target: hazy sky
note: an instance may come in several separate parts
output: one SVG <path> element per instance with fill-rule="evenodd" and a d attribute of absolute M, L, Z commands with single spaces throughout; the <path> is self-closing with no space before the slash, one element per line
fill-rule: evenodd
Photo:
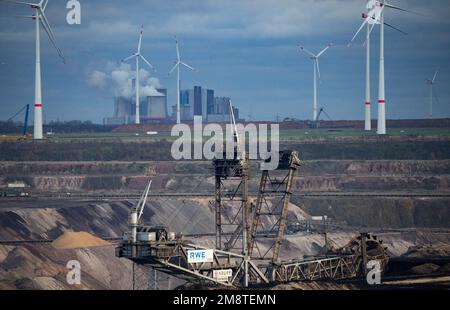
<path fill-rule="evenodd" d="M 298 43 L 318 53 L 329 41 L 336 45 L 319 59 L 322 79 L 319 85 L 319 107 L 323 105 L 332 119 L 363 119 L 365 53 L 362 35 L 350 49 L 347 44 L 362 21 L 361 17 L 366 0 L 150 0 L 146 1 L 92 0 L 80 0 L 82 7 L 81 25 L 67 25 L 66 20 L 66 0 L 51 0 L 46 11 L 59 45 L 66 55 L 67 63 L 62 63 L 42 31 L 42 68 L 44 113 L 46 121 L 80 119 L 101 122 L 102 118 L 113 114 L 113 96 L 124 91 L 117 79 L 133 75 L 134 65 L 119 65 L 119 61 L 136 50 L 140 24 L 144 25 L 143 55 L 158 69 L 156 73 L 144 67 L 144 82 L 150 86 L 162 86 L 168 88 L 168 106 L 175 104 L 175 76 L 167 76 L 175 58 L 174 34 L 178 35 L 181 46 L 182 59 L 198 69 L 198 73 L 182 70 L 182 89 L 198 85 L 214 89 L 217 96 L 229 96 L 241 111 L 241 117 L 274 120 L 277 114 L 281 117 L 311 118 L 313 65 L 307 55 L 298 51 Z M 436 68 L 440 70 L 436 84 L 439 102 L 434 105 L 435 117 L 450 117 L 450 2 L 446 0 L 419 1 L 394 0 L 390 3 L 422 13 L 417 15 L 391 10 L 386 11 L 385 20 L 407 32 L 407 37 L 386 27 L 386 93 L 388 118 L 420 118 L 428 115 L 429 90 L 424 78 L 431 78 Z M 0 119 L 5 120 L 26 103 L 34 104 L 35 27 L 31 20 L 12 17 L 18 14 L 31 14 L 33 10 L 27 6 L 0 1 Z M 373 31 L 372 58 L 372 101 L 376 100 L 378 81 L 379 27 Z M 372 114 L 376 115 L 376 104 Z"/>

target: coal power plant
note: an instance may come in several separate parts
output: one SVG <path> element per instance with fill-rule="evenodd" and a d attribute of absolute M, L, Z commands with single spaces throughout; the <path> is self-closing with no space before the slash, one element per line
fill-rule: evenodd
<path fill-rule="evenodd" d="M 230 117 L 230 103 L 231 99 L 227 97 L 214 97 L 214 90 L 202 88 L 201 86 L 195 86 L 192 90 L 180 90 L 181 104 L 181 120 L 185 122 L 192 122 L 195 116 L 201 116 L 204 122 L 215 123 L 225 123 L 229 121 Z M 169 124 L 175 122 L 176 118 L 176 105 L 172 106 L 171 114 L 168 113 L 167 100 L 167 89 L 163 88 L 155 89 L 159 94 L 141 98 L 140 103 L 140 124 Z M 131 97 L 118 96 L 114 98 L 114 113 L 112 117 L 108 117 L 104 119 L 104 125 L 120 125 L 135 124 L 136 112 L 135 98 Z M 233 106 L 233 111 L 236 119 L 239 119 L 239 109 Z"/>
<path fill-rule="evenodd" d="M 167 89 L 157 89 L 157 92 L 161 95 L 149 96 L 140 99 L 140 119 L 142 123 L 163 122 L 168 122 L 167 103 Z M 128 98 L 121 96 L 114 98 L 114 112 L 113 117 L 104 118 L 104 125 L 122 125 L 134 123 L 136 116 L 136 106 L 133 98 Z"/>

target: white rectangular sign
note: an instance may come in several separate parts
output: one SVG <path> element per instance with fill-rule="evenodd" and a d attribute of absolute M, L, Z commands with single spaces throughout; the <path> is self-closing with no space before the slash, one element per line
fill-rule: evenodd
<path fill-rule="evenodd" d="M 229 280 L 232 276 L 232 270 L 230 269 L 223 269 L 221 270 L 213 270 L 213 278 L 218 281 L 220 282 L 224 282 L 229 281 Z"/>
<path fill-rule="evenodd" d="M 187 254 L 188 256 L 188 263 L 209 263 L 214 261 L 213 255 L 214 251 L 211 249 L 209 250 L 188 250 Z"/>

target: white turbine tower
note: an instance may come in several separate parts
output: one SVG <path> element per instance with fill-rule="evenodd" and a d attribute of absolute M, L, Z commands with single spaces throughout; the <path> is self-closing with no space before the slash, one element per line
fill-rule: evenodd
<path fill-rule="evenodd" d="M 317 117 L 317 78 L 321 79 L 320 78 L 319 57 L 323 55 L 332 45 L 331 43 L 325 47 L 322 51 L 317 54 L 315 54 L 308 50 L 302 46 L 299 46 L 300 50 L 310 55 L 311 60 L 313 60 L 313 71 L 314 69 L 313 78 L 313 121 L 315 121 Z"/>
<path fill-rule="evenodd" d="M 434 95 L 433 90 L 435 82 L 438 72 L 439 71 L 436 71 L 432 79 L 426 79 L 427 84 L 431 85 L 430 86 L 430 99 L 429 114 L 430 120 L 433 116 L 433 101 Z M 437 97 L 436 98 L 437 100 Z"/>
<path fill-rule="evenodd" d="M 386 118 L 385 103 L 386 105 L 385 98 L 385 74 L 384 51 L 384 7 L 383 3 L 380 3 L 381 7 L 380 14 L 380 56 L 379 63 L 379 80 L 378 103 L 378 110 L 377 133 L 379 135 L 386 135 Z"/>
<path fill-rule="evenodd" d="M 169 75 L 176 69 L 177 69 L 177 85 L 176 89 L 177 93 L 177 99 L 176 112 L 177 124 L 181 124 L 180 107 L 180 89 L 181 85 L 180 76 L 180 65 L 182 65 L 193 71 L 198 72 L 198 70 L 197 70 L 191 66 L 181 61 L 179 47 L 179 43 L 177 38 L 175 35 L 176 51 L 177 59 L 176 59 L 174 67 L 170 70 Z"/>
<path fill-rule="evenodd" d="M 141 59 L 152 69 L 156 72 L 156 71 L 150 62 L 141 54 L 141 50 L 143 33 L 143 26 L 141 26 L 141 29 L 138 44 L 137 52 L 134 54 L 122 60 L 122 62 L 128 61 L 129 60 L 135 58 L 136 62 L 136 81 L 135 85 L 136 95 L 136 105 L 135 120 L 135 124 L 140 124 L 140 63 L 140 59 Z"/>
<path fill-rule="evenodd" d="M 353 37 L 349 44 L 355 39 L 358 34 L 367 23 L 368 27 L 366 39 L 370 39 L 371 32 L 376 24 L 380 24 L 380 48 L 379 71 L 379 80 L 378 103 L 378 111 L 377 134 L 382 135 L 386 135 L 386 117 L 385 106 L 386 102 L 385 93 L 385 81 L 384 48 L 384 25 L 388 26 L 404 34 L 404 32 L 395 27 L 384 22 L 384 10 L 386 7 L 407 12 L 409 11 L 389 4 L 385 1 L 376 1 L 372 3 L 368 0 L 368 9 L 370 5 L 371 10 L 368 15 L 362 15 L 365 19 L 361 26 Z M 370 84 L 367 86 L 367 82 L 370 81 L 367 77 L 367 68 L 366 70 L 366 97 L 367 95 L 367 88 L 370 88 Z M 365 44 L 369 44 L 368 40 Z M 366 117 L 366 123 L 367 121 L 367 115 Z"/>
<path fill-rule="evenodd" d="M 365 131 L 371 131 L 371 79 L 370 74 L 371 70 L 370 61 L 370 39 L 371 25 L 375 24 L 379 22 L 378 17 L 378 12 L 379 10 L 376 4 L 376 0 L 367 0 L 367 14 L 363 14 L 363 18 L 367 20 L 366 39 L 366 63 L 365 90 Z"/>
<path fill-rule="evenodd" d="M 36 30 L 35 34 L 36 36 L 36 49 L 35 72 L 35 90 L 34 113 L 34 132 L 33 137 L 35 140 L 39 140 L 43 139 L 43 130 L 42 111 L 43 107 L 42 98 L 41 71 L 40 42 L 40 24 L 42 26 L 49 38 L 49 39 L 63 61 L 65 63 L 64 57 L 60 48 L 56 45 L 56 41 L 54 35 L 47 18 L 44 12 L 48 4 L 48 0 L 42 0 L 38 3 L 33 3 L 9 0 L 2 0 L 4 1 L 27 5 L 34 9 L 35 9 L 35 14 L 30 16 L 16 16 L 19 17 L 30 18 L 35 20 Z"/>

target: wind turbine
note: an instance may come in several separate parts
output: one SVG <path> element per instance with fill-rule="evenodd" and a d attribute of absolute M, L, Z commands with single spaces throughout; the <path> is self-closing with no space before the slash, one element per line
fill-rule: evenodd
<path fill-rule="evenodd" d="M 380 24 L 380 48 L 379 71 L 379 80 L 378 103 L 378 111 L 377 134 L 381 135 L 385 135 L 386 133 L 385 90 L 385 80 L 384 47 L 384 27 L 385 25 L 394 29 L 406 35 L 406 33 L 395 27 L 384 22 L 384 10 L 386 7 L 406 12 L 412 12 L 390 4 L 383 0 L 381 1 L 373 1 L 375 2 L 368 1 L 368 8 L 371 8 L 368 15 L 363 15 L 364 21 L 349 43 L 349 46 L 367 23 L 367 38 L 369 39 L 371 32 L 376 24 Z M 370 85 L 370 81 L 367 77 L 367 67 L 366 70 L 366 104 L 370 99 Z M 365 44 L 369 44 L 369 40 L 366 41 Z M 367 123 L 367 113 L 366 115 L 366 125 Z M 369 96 L 369 100 L 367 100 L 367 96 Z M 370 64 L 366 64 L 368 67 Z M 368 109 L 370 110 L 370 104 Z M 370 111 L 369 115 L 370 118 Z"/>
<path fill-rule="evenodd" d="M 313 79 L 313 119 L 314 121 L 317 117 L 317 78 L 321 79 L 320 78 L 319 57 L 323 55 L 332 45 L 331 43 L 325 47 L 322 51 L 317 54 L 315 54 L 310 51 L 302 46 L 299 46 L 300 50 L 310 55 L 311 60 L 313 60 L 313 68 L 314 72 Z"/>
<path fill-rule="evenodd" d="M 430 120 L 433 116 L 433 97 L 434 99 L 433 89 L 438 72 L 439 71 L 436 71 L 432 79 L 426 79 L 427 84 L 431 85 L 430 86 L 430 113 L 429 111 Z M 437 100 L 437 97 L 436 98 Z"/>
<path fill-rule="evenodd" d="M 42 117 L 43 113 L 41 75 L 41 67 L 40 44 L 40 25 L 44 29 L 50 41 L 65 64 L 65 60 L 62 52 L 56 43 L 55 37 L 45 14 L 45 10 L 48 4 L 49 0 L 42 0 L 38 3 L 33 3 L 10 0 L 1 0 L 4 1 L 27 5 L 36 10 L 34 15 L 18 16 L 19 17 L 30 18 L 36 21 L 36 49 L 35 72 L 35 90 L 34 113 L 34 130 L 33 139 L 38 140 L 43 139 L 43 124 Z"/>
<path fill-rule="evenodd" d="M 370 39 L 371 25 L 378 22 L 378 8 L 375 0 L 367 0 L 367 14 L 363 14 L 362 17 L 367 20 L 366 39 L 366 69 L 365 84 L 366 82 L 365 89 L 365 131 L 371 131 L 371 104 L 370 71 L 371 67 L 370 66 Z"/>
<path fill-rule="evenodd" d="M 135 85 L 136 91 L 136 105 L 135 120 L 135 124 L 140 124 L 140 63 L 140 59 L 141 59 L 152 69 L 156 72 L 156 71 L 151 63 L 141 54 L 141 50 L 143 33 L 143 26 L 141 26 L 141 29 L 138 44 L 138 48 L 136 53 L 122 60 L 122 62 L 128 61 L 129 60 L 135 58 L 136 62 L 136 87 Z"/>
<path fill-rule="evenodd" d="M 179 44 L 178 40 L 176 36 L 174 36 L 176 46 L 176 50 L 177 58 L 174 67 L 170 70 L 169 75 L 176 69 L 177 69 L 177 103 L 176 110 L 177 124 L 181 124 L 180 107 L 180 87 L 181 83 L 180 78 L 180 65 L 182 65 L 191 70 L 195 72 L 198 72 L 198 70 L 187 64 L 181 61 L 179 48 Z"/>

